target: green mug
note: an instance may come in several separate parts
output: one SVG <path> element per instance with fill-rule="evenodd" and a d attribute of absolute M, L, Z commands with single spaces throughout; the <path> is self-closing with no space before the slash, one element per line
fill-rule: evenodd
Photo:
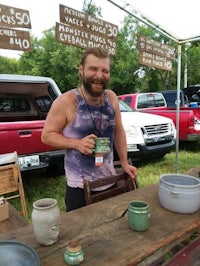
<path fill-rule="evenodd" d="M 129 203 L 128 210 L 128 220 L 130 228 L 135 231 L 141 232 L 147 230 L 149 226 L 149 222 L 150 214 L 149 206 L 146 202 L 142 201 L 137 201 L 137 200 Z"/>
<path fill-rule="evenodd" d="M 107 137 L 97 137 L 95 140 L 95 148 L 93 149 L 94 153 L 100 154 L 104 154 L 110 152 L 110 139 Z"/>

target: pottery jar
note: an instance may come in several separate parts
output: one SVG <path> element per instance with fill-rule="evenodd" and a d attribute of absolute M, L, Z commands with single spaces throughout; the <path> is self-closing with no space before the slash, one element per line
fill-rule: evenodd
<path fill-rule="evenodd" d="M 160 180 L 159 184 L 158 195 L 161 205 L 165 208 L 169 210 L 174 212 L 188 214 L 193 213 L 199 211 L 200 207 L 200 180 L 199 178 L 188 175 L 181 174 L 177 174 L 173 173 L 175 174 L 165 174 L 160 176 Z"/>
<path fill-rule="evenodd" d="M 134 230 L 135 231 L 141 232 L 147 230 L 149 225 L 149 221 L 150 215 L 149 205 L 145 202 L 136 200 L 131 202 L 130 203 L 128 207 L 128 219 L 130 228 Z"/>
<path fill-rule="evenodd" d="M 52 198 L 44 198 L 39 200 L 38 200 L 33 203 L 32 220 L 33 229 L 35 236 L 36 239 L 39 244 L 47 246 L 54 244 L 58 239 L 59 233 L 60 215 L 60 211 L 57 205 L 57 200 Z"/>
<path fill-rule="evenodd" d="M 68 244 L 65 251 L 64 252 L 64 261 L 69 265 L 77 265 L 81 264 L 81 263 L 84 259 L 84 254 L 82 249 L 78 241 L 73 240 L 68 243 Z"/>

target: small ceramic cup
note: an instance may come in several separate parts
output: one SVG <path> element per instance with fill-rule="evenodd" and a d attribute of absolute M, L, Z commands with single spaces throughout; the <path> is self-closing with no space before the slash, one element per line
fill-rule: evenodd
<path fill-rule="evenodd" d="M 147 230 L 149 226 L 149 222 L 150 214 L 149 206 L 146 202 L 142 201 L 137 201 L 137 200 L 129 203 L 128 210 L 128 220 L 130 228 L 135 231 L 141 232 Z"/>

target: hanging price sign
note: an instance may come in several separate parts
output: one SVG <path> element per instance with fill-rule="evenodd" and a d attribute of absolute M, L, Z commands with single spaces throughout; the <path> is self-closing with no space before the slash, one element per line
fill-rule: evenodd
<path fill-rule="evenodd" d="M 31 51 L 31 44 L 30 35 L 28 31 L 25 31 L 8 28 L 0 27 L 0 48 L 7 49 L 17 50 L 26 51 Z"/>

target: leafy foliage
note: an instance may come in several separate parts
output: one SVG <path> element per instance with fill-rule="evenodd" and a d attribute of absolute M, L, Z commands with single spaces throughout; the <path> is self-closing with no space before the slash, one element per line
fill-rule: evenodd
<path fill-rule="evenodd" d="M 3 74 L 14 74 L 18 73 L 18 63 L 16 59 L 12 59 L 4 57 L 1 57 L 0 55 L 0 73 Z"/>
<path fill-rule="evenodd" d="M 187 72 L 188 79 L 188 83 L 189 85 L 198 84 L 200 83 L 200 78 L 199 80 L 200 74 L 200 59 L 199 61 L 200 55 L 200 43 L 198 42 L 191 45 L 190 46 L 187 50 L 185 55 L 186 55 L 188 74 Z"/>
<path fill-rule="evenodd" d="M 83 7 L 83 12 L 93 16 L 102 17 L 101 12 L 101 8 L 96 6 L 94 2 L 92 1 L 94 0 L 84 0 Z"/>
<path fill-rule="evenodd" d="M 136 27 L 136 22 L 128 16 L 126 20 L 125 18 L 124 26 L 120 31 L 118 37 L 117 50 L 117 54 L 116 58 L 113 59 L 111 77 L 111 87 L 117 94 L 121 94 L 131 92 L 135 92 L 135 88 L 137 87 L 137 79 L 134 75 L 134 71 L 136 70 L 138 66 L 137 59 L 137 55 L 135 47 L 136 47 L 135 42 L 135 32 L 131 32 L 132 36 L 130 34 L 130 29 Z"/>
<path fill-rule="evenodd" d="M 54 28 L 44 31 L 44 37 L 40 40 L 34 39 L 33 42 L 34 43 L 33 47 L 34 47 L 31 53 L 24 53 L 19 60 L 21 73 L 24 74 L 28 74 L 44 76 L 50 77 L 54 79 L 62 92 L 66 91 L 78 85 L 78 77 L 77 72 L 78 66 L 82 52 L 77 48 L 65 45 L 56 41 Z"/>

